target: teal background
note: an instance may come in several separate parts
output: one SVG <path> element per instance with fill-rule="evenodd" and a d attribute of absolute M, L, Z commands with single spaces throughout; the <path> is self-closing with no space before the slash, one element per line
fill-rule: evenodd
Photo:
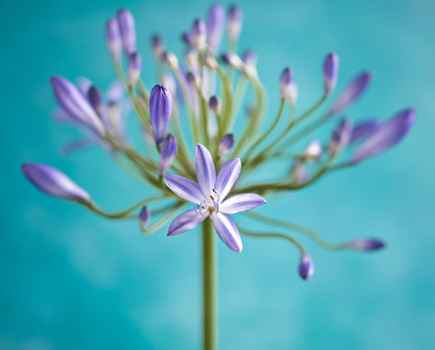
<path fill-rule="evenodd" d="M 362 101 L 348 111 L 355 119 L 366 116 L 386 117 L 409 104 L 417 109 L 417 123 L 409 138 L 398 148 L 359 167 L 330 176 L 309 189 L 271 199 L 263 211 L 315 228 L 327 239 L 336 241 L 362 236 L 382 236 L 389 244 L 387 251 L 377 254 L 328 253 L 302 238 L 316 262 L 316 276 L 307 284 L 296 276 L 297 253 L 283 242 L 246 241 L 243 255 L 236 255 L 219 243 L 220 349 L 434 349 L 435 303 L 433 205 L 435 190 L 433 151 L 435 123 L 433 110 L 435 73 L 434 66 L 435 49 L 434 4 L 430 1 L 361 2 L 341 1 L 273 1 L 247 0 L 239 2 L 246 16 L 241 46 L 254 48 L 259 56 L 259 70 L 270 93 L 268 110 L 275 111 L 278 92 L 277 77 L 284 65 L 292 65 L 300 88 L 300 106 L 306 106 L 322 93 L 320 67 L 324 54 L 332 50 L 341 54 L 341 88 L 360 68 L 370 69 L 374 75 L 373 85 Z M 90 192 L 103 207 L 118 210 L 144 197 L 149 189 L 125 176 L 100 149 L 95 148 L 67 157 L 60 156 L 59 148 L 80 133 L 55 124 L 50 115 L 55 106 L 48 83 L 49 76 L 60 73 L 71 79 L 82 75 L 104 87 L 114 78 L 103 39 L 103 22 L 121 6 L 129 7 L 136 16 L 140 49 L 145 58 L 145 80 L 151 86 L 153 73 L 147 37 L 156 30 L 163 33 L 166 41 L 180 53 L 179 32 L 190 24 L 191 19 L 206 12 L 208 1 L 55 1 L 21 2 L 3 1 L 0 5 L 3 24 L 0 34 L 2 78 L 0 98 L 2 107 L 1 150 L 0 332 L 0 350 L 105 349 L 200 349 L 200 249 L 197 231 L 169 240 L 162 232 L 146 239 L 139 233 L 136 222 L 120 223 L 105 221 L 76 206 L 44 196 L 23 179 L 19 166 L 24 161 L 46 162 L 61 168 Z M 279 163 L 267 172 L 283 171 Z"/>

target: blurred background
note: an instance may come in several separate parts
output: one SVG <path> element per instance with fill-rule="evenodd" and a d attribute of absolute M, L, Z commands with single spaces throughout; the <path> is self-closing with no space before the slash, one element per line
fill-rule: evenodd
<path fill-rule="evenodd" d="M 335 241 L 365 236 L 382 236 L 388 243 L 388 249 L 378 254 L 328 253 L 301 238 L 316 262 L 316 274 L 310 282 L 304 282 L 296 275 L 298 256 L 294 248 L 282 242 L 245 240 L 245 251 L 238 256 L 219 243 L 219 293 L 220 349 L 245 349 L 434 349 L 435 304 L 433 199 L 435 195 L 435 163 L 433 159 L 435 121 L 434 112 L 435 5 L 432 1 L 358 2 L 340 1 L 240 0 L 245 19 L 240 48 L 253 48 L 259 56 L 259 72 L 269 92 L 269 119 L 278 106 L 278 76 L 285 65 L 293 67 L 299 88 L 301 110 L 315 100 L 322 91 L 321 63 L 326 52 L 337 51 L 341 58 L 340 88 L 361 69 L 372 70 L 374 77 L 370 90 L 360 103 L 348 110 L 354 120 L 370 116 L 386 118 L 404 106 L 416 106 L 417 122 L 409 137 L 399 147 L 356 168 L 333 174 L 306 190 L 274 198 L 262 212 L 307 225 L 321 232 L 324 238 Z M 101 89 L 113 82 L 114 74 L 104 41 L 104 21 L 120 7 L 128 7 L 136 16 L 139 48 L 144 58 L 144 79 L 149 87 L 155 82 L 148 40 L 151 32 L 161 32 L 168 46 L 181 54 L 180 32 L 189 26 L 193 18 L 204 15 L 211 2 L 194 0 L 178 1 L 66 1 L 43 0 L 18 3 L 8 0 L 0 4 L 4 24 L 0 33 L 2 80 L 1 176 L 0 265 L 0 350 L 100 349 L 199 349 L 201 344 L 200 323 L 200 248 L 198 231 L 167 240 L 164 231 L 147 238 L 140 234 L 136 222 L 107 222 L 77 206 L 42 195 L 23 178 L 19 166 L 24 161 L 45 162 L 63 170 L 90 192 L 97 202 L 109 210 L 120 210 L 146 196 L 148 188 L 124 175 L 105 152 L 95 146 L 67 157 L 60 154 L 61 146 L 79 135 L 78 131 L 55 123 L 51 117 L 55 104 L 47 79 L 58 73 L 72 80 L 80 76 L 90 77 Z M 131 128 L 137 126 L 131 114 Z"/>

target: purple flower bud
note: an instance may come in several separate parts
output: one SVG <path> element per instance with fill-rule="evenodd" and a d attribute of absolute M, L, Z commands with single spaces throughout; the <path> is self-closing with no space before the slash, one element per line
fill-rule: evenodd
<path fill-rule="evenodd" d="M 100 115 L 101 109 L 101 96 L 99 90 L 93 85 L 91 85 L 87 93 L 87 98 L 90 104 L 99 116 Z"/>
<path fill-rule="evenodd" d="M 168 134 L 163 141 L 160 146 L 161 151 L 160 154 L 160 168 L 163 173 L 167 168 L 169 168 L 170 167 L 176 155 L 177 149 L 177 145 L 176 140 L 174 136 L 170 134 Z"/>
<path fill-rule="evenodd" d="M 397 144 L 406 136 L 413 125 L 415 121 L 415 109 L 409 108 L 400 111 L 387 121 L 381 124 L 378 129 L 370 136 L 356 149 L 351 162 L 354 164 L 358 163 L 365 159 L 383 152 Z"/>
<path fill-rule="evenodd" d="M 126 54 L 129 55 L 136 51 L 136 39 L 135 24 L 133 16 L 130 11 L 124 9 L 120 9 L 117 13 L 117 19 L 120 31 L 122 42 L 123 47 Z"/>
<path fill-rule="evenodd" d="M 328 113 L 331 116 L 339 113 L 343 111 L 347 107 L 351 104 L 358 100 L 358 99 L 366 90 L 371 80 L 371 74 L 367 72 L 362 72 L 350 82 L 342 93 L 338 98 L 330 109 Z"/>
<path fill-rule="evenodd" d="M 207 21 L 206 26 L 207 24 L 207 38 L 208 48 L 213 52 L 218 48 L 220 43 L 225 22 L 225 12 L 223 6 L 217 3 L 211 6 L 208 11 Z"/>
<path fill-rule="evenodd" d="M 150 42 L 151 42 L 151 46 L 154 52 L 157 57 L 161 57 L 160 56 L 163 50 L 163 46 L 161 37 L 157 34 L 153 34 L 151 37 Z"/>
<path fill-rule="evenodd" d="M 171 93 L 172 97 L 175 97 L 177 92 L 176 86 L 177 86 L 176 82 L 173 76 L 169 74 L 163 74 L 161 78 L 161 82 L 164 87 Z"/>
<path fill-rule="evenodd" d="M 172 100 L 171 95 L 166 88 L 160 85 L 155 85 L 151 91 L 149 104 L 151 120 L 151 124 L 155 141 L 157 145 L 161 142 L 166 135 L 167 130 L 170 116 L 172 112 Z"/>
<path fill-rule="evenodd" d="M 223 156 L 229 152 L 233 148 L 234 144 L 234 135 L 232 134 L 226 134 L 222 139 L 219 144 L 219 153 L 222 157 Z"/>
<path fill-rule="evenodd" d="M 363 141 L 369 137 L 378 130 L 381 124 L 380 122 L 374 119 L 372 120 L 366 120 L 361 122 L 357 124 L 353 127 L 352 134 L 350 142 L 352 144 L 362 141 Z"/>
<path fill-rule="evenodd" d="M 106 23 L 106 40 L 108 48 L 114 60 L 118 62 L 120 60 L 121 54 L 122 45 L 121 36 L 119 28 L 118 21 L 114 18 L 110 18 Z"/>
<path fill-rule="evenodd" d="M 101 136 L 105 133 L 104 126 L 96 113 L 85 97 L 71 82 L 61 77 L 52 77 L 50 80 L 55 97 L 60 107 L 74 120 L 89 128 L 98 135 Z"/>
<path fill-rule="evenodd" d="M 41 191 L 49 195 L 75 201 L 84 202 L 90 202 L 90 198 L 89 194 L 72 181 L 69 177 L 55 168 L 44 164 L 23 164 L 21 168 L 27 179 Z"/>
<path fill-rule="evenodd" d="M 140 54 L 136 52 L 133 53 L 128 56 L 128 78 L 130 86 L 132 86 L 136 85 L 139 80 L 141 71 L 141 66 L 142 62 Z"/>
<path fill-rule="evenodd" d="M 147 205 L 143 206 L 139 214 L 139 219 L 142 226 L 146 226 L 146 225 L 149 221 L 150 217 L 150 213 L 147 206 L 145 206 Z"/>
<path fill-rule="evenodd" d="M 329 95 L 334 89 L 336 85 L 338 77 L 339 69 L 339 58 L 337 54 L 333 53 L 329 53 L 325 58 L 323 66 L 324 82 L 325 95 Z"/>
<path fill-rule="evenodd" d="M 229 8 L 227 14 L 227 28 L 229 39 L 234 42 L 237 41 L 240 35 L 242 23 L 242 13 L 239 7 L 233 4 Z"/>
<path fill-rule="evenodd" d="M 352 133 L 352 122 L 348 119 L 342 119 L 338 126 L 334 130 L 332 134 L 331 141 L 329 145 L 329 151 L 332 156 L 344 149 L 348 144 L 350 140 Z"/>
<path fill-rule="evenodd" d="M 243 63 L 239 56 L 237 54 L 233 53 L 229 52 L 231 53 L 225 53 L 220 56 L 221 57 L 221 61 L 226 64 L 231 66 L 233 68 L 240 69 L 243 65 Z"/>
<path fill-rule="evenodd" d="M 290 103 L 295 104 L 298 96 L 298 90 L 296 85 L 293 80 L 293 75 L 291 69 L 287 67 L 282 72 L 280 78 L 280 88 L 281 98 L 288 100 Z"/>
<path fill-rule="evenodd" d="M 342 248 L 347 249 L 358 251 L 366 251 L 364 252 L 375 251 L 380 250 L 385 248 L 386 244 L 382 240 L 376 239 L 368 239 L 364 240 L 362 239 L 360 240 L 355 240 L 345 243 L 341 245 Z"/>
<path fill-rule="evenodd" d="M 245 50 L 242 56 L 242 61 L 246 64 L 244 65 L 252 66 L 256 67 L 257 57 L 257 56 L 253 50 L 248 49 L 246 50 Z"/>
<path fill-rule="evenodd" d="M 192 45 L 192 38 L 191 34 L 187 32 L 183 32 L 181 35 L 181 39 L 182 41 L 186 46 L 191 47 Z"/>
<path fill-rule="evenodd" d="M 298 272 L 301 278 L 305 280 L 307 280 L 311 278 L 314 273 L 314 265 L 311 257 L 307 254 L 306 253 L 301 256 L 300 264 L 299 262 Z"/>
<path fill-rule="evenodd" d="M 192 25 L 191 40 L 193 47 L 194 47 L 199 50 L 203 50 L 204 49 L 206 45 L 207 35 L 207 30 L 205 22 L 201 19 L 195 19 Z"/>
<path fill-rule="evenodd" d="M 165 51 L 163 51 L 160 57 L 163 62 L 167 64 L 172 68 L 174 69 L 178 69 L 178 60 L 175 54 L 171 52 Z"/>
<path fill-rule="evenodd" d="M 220 106 L 219 100 L 217 96 L 215 95 L 214 95 L 210 97 L 209 102 L 209 107 L 215 114 L 219 114 Z"/>

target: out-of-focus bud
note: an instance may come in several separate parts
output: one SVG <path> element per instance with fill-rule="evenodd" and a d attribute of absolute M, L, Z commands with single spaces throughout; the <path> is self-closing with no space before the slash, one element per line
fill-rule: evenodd
<path fill-rule="evenodd" d="M 106 40 L 107 46 L 115 62 L 119 62 L 121 57 L 122 44 L 120 31 L 117 19 L 111 17 L 106 23 Z"/>
<path fill-rule="evenodd" d="M 352 144 L 354 144 L 365 140 L 377 131 L 381 125 L 381 122 L 375 119 L 369 119 L 358 123 L 353 127 L 352 134 L 350 142 Z"/>
<path fill-rule="evenodd" d="M 160 57 L 164 49 L 163 46 L 162 40 L 159 34 L 153 34 L 150 39 L 150 41 L 151 47 L 156 57 Z"/>
<path fill-rule="evenodd" d="M 163 51 L 161 55 L 161 57 L 162 61 L 166 63 L 167 65 L 173 69 L 177 70 L 179 66 L 178 64 L 178 60 L 175 54 L 171 52 L 165 51 Z"/>
<path fill-rule="evenodd" d="M 240 34 L 242 25 L 242 13 L 239 7 L 235 5 L 231 5 L 228 10 L 227 15 L 227 26 L 228 36 L 230 40 L 230 41 L 235 42 L 239 39 Z"/>
<path fill-rule="evenodd" d="M 354 240 L 349 242 L 343 243 L 340 247 L 344 249 L 348 249 L 356 251 L 360 251 L 369 252 L 380 250 L 385 248 L 386 244 L 382 240 L 376 239 L 361 239 L 359 240 Z"/>
<path fill-rule="evenodd" d="M 208 55 L 205 58 L 204 62 L 208 69 L 213 70 L 213 71 L 218 69 L 219 66 L 217 61 L 216 61 L 215 57 Z"/>
<path fill-rule="evenodd" d="M 120 31 L 122 42 L 123 47 L 126 54 L 129 55 L 137 51 L 136 48 L 136 39 L 135 24 L 133 16 L 130 11 L 124 9 L 120 9 L 117 13 L 117 19 Z"/>
<path fill-rule="evenodd" d="M 221 58 L 222 62 L 236 69 L 241 69 L 243 65 L 243 62 L 237 54 L 229 52 L 230 53 L 225 53 L 221 55 Z"/>
<path fill-rule="evenodd" d="M 333 132 L 329 146 L 329 152 L 331 156 L 332 156 L 343 150 L 348 144 L 351 138 L 352 132 L 352 122 L 348 119 L 343 118 Z"/>
<path fill-rule="evenodd" d="M 183 32 L 181 35 L 181 39 L 184 44 L 188 47 L 192 47 L 192 38 L 191 34 L 187 32 Z"/>
<path fill-rule="evenodd" d="M 206 25 L 204 21 L 200 19 L 195 19 L 192 25 L 191 38 L 192 46 L 198 50 L 202 51 L 206 48 L 207 32 Z"/>
<path fill-rule="evenodd" d="M 245 50 L 242 56 L 242 60 L 244 64 L 244 67 L 247 73 L 252 76 L 256 76 L 257 74 L 257 66 L 256 68 L 257 61 L 257 57 L 255 53 L 251 50 L 247 49 L 249 50 Z"/>
<path fill-rule="evenodd" d="M 298 89 L 293 79 L 293 75 L 291 69 L 287 67 L 282 72 L 280 78 L 280 88 L 281 98 L 285 99 L 291 103 L 293 105 L 295 105 L 297 100 L 298 94 Z"/>
<path fill-rule="evenodd" d="M 230 152 L 234 145 L 234 135 L 232 134 L 226 134 L 222 139 L 219 144 L 219 152 L 220 156 L 223 156 Z"/>
<path fill-rule="evenodd" d="M 335 115 L 341 112 L 350 105 L 358 100 L 361 95 L 365 92 L 371 80 L 371 74 L 367 72 L 362 72 L 351 81 L 335 102 L 328 112 L 329 116 Z"/>
<path fill-rule="evenodd" d="M 198 52 L 195 50 L 189 50 L 186 54 L 186 61 L 188 65 L 191 70 L 197 72 L 199 69 L 199 61 Z"/>
<path fill-rule="evenodd" d="M 306 148 L 305 149 L 303 154 L 303 158 L 306 160 L 316 160 L 320 158 L 322 154 L 322 145 L 319 140 L 315 140 L 311 142 L 310 142 Z"/>
<path fill-rule="evenodd" d="M 199 86 L 199 79 L 193 72 L 189 71 L 185 73 L 186 80 L 190 85 L 195 86 Z"/>
<path fill-rule="evenodd" d="M 174 97 L 175 99 L 176 93 L 176 82 L 174 78 L 171 74 L 163 74 L 161 78 L 161 84 L 171 93 L 172 97 Z"/>
<path fill-rule="evenodd" d="M 328 53 L 325 58 L 323 65 L 324 85 L 325 97 L 331 94 L 335 87 L 337 82 L 339 71 L 339 58 L 337 54 L 333 53 Z"/>
<path fill-rule="evenodd" d="M 163 141 L 166 136 L 169 120 L 170 116 L 172 112 L 172 97 L 166 88 L 160 85 L 155 85 L 151 91 L 149 104 L 151 120 L 151 124 L 153 132 L 154 140 L 158 146 Z"/>
<path fill-rule="evenodd" d="M 135 86 L 139 80 L 141 71 L 141 68 L 142 62 L 140 54 L 136 52 L 133 53 L 128 56 L 128 77 L 129 85 L 131 86 Z"/>
<path fill-rule="evenodd" d="M 305 162 L 304 161 L 300 159 L 296 159 L 293 163 L 290 172 L 290 174 L 292 178 L 297 184 L 301 184 L 308 180 L 309 175 L 305 166 Z"/>
<path fill-rule="evenodd" d="M 144 205 L 139 213 L 139 219 L 140 223 L 142 226 L 146 226 L 149 221 L 150 217 L 150 213 L 147 206 L 145 204 L 145 207 Z"/>
<path fill-rule="evenodd" d="M 161 151 L 160 152 L 160 169 L 162 173 L 171 166 L 172 163 L 175 158 L 177 150 L 177 145 L 176 140 L 174 136 L 170 134 L 168 134 L 163 141 L 160 146 Z"/>
<path fill-rule="evenodd" d="M 101 115 L 101 110 L 102 102 L 100 93 L 98 89 L 93 85 L 88 89 L 87 96 L 87 98 L 90 104 L 99 116 Z"/>
<path fill-rule="evenodd" d="M 211 110 L 217 115 L 219 115 L 220 111 L 220 103 L 218 97 L 215 95 L 214 95 L 210 97 L 209 102 L 209 106 L 210 110 Z"/>
<path fill-rule="evenodd" d="M 213 52 L 218 48 L 221 41 L 222 33 L 224 28 L 225 20 L 225 12 L 223 6 L 217 3 L 216 3 L 209 7 L 208 13 L 206 27 L 207 25 L 207 42 L 209 50 Z"/>
<path fill-rule="evenodd" d="M 52 77 L 50 80 L 55 97 L 60 107 L 73 119 L 87 127 L 100 136 L 104 135 L 105 131 L 104 126 L 97 114 L 90 104 L 85 96 L 69 81 L 61 77 Z"/>
<path fill-rule="evenodd" d="M 89 194 L 80 187 L 62 172 L 51 166 L 44 164 L 32 164 L 23 164 L 21 169 L 23 173 L 30 182 L 41 191 L 52 196 L 83 203 L 90 203 L 91 200 Z"/>
<path fill-rule="evenodd" d="M 308 254 L 304 253 L 301 257 L 300 262 L 298 267 L 298 271 L 299 275 L 302 279 L 307 280 L 311 278 L 313 276 L 314 272 L 314 264 L 311 258 Z"/>

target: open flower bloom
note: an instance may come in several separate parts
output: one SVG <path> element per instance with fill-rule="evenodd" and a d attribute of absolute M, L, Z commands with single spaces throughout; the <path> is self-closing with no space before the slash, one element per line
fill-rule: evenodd
<path fill-rule="evenodd" d="M 209 217 L 212 221 L 215 230 L 224 243 L 231 249 L 237 252 L 242 252 L 243 246 L 240 235 L 237 227 L 229 215 L 250 210 L 266 203 L 265 199 L 258 195 L 253 193 L 238 194 L 227 198 L 228 195 L 238 178 L 241 170 L 241 162 L 238 158 L 233 160 L 227 161 L 221 168 L 217 175 L 212 157 L 207 148 L 200 144 L 196 145 L 195 164 L 197 183 L 189 179 L 176 175 L 166 175 L 164 180 L 166 184 L 176 195 L 185 200 L 196 204 L 196 207 L 185 212 L 174 219 L 169 228 L 168 235 L 176 235 L 195 228 L 199 224 Z"/>

